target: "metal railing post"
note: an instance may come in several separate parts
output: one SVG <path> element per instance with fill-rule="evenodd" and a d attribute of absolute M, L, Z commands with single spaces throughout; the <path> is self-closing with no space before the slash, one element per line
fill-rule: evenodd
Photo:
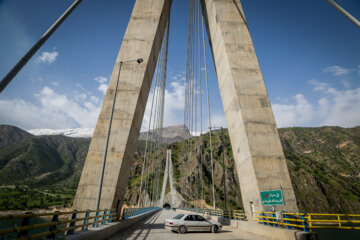
<path fill-rule="evenodd" d="M 342 227 L 341 222 L 340 215 L 337 215 L 337 217 L 339 228 L 341 228 Z"/>
<path fill-rule="evenodd" d="M 88 229 L 88 225 L 85 224 L 88 224 L 89 220 L 87 219 L 90 215 L 90 210 L 88 209 L 85 215 L 85 219 L 83 223 L 82 230 L 87 231 Z"/>
<path fill-rule="evenodd" d="M 277 219 L 273 219 L 274 225 L 275 227 L 279 227 L 280 226 L 276 223 L 277 221 Z M 276 217 L 275 211 L 272 215 L 272 217 L 273 217 L 277 218 Z"/>
<path fill-rule="evenodd" d="M 108 219 L 108 223 L 111 223 L 112 222 L 113 214 L 112 216 L 113 212 L 111 209 L 109 213 L 110 213 L 110 215 Z"/>
<path fill-rule="evenodd" d="M 126 219 L 127 209 L 126 207 L 123 211 L 121 218 L 122 219 Z"/>
<path fill-rule="evenodd" d="M 283 214 L 284 220 L 284 221 L 286 224 L 290 224 L 292 222 L 287 221 L 286 219 L 290 217 L 285 213 Z M 287 229 L 292 229 L 292 227 L 287 225 L 286 226 Z"/>
<path fill-rule="evenodd" d="M 309 226 L 307 222 L 306 223 L 306 218 L 304 216 L 303 214 L 301 217 L 303 221 L 304 219 L 303 224 L 304 228 L 304 232 L 309 232 Z M 310 218 L 310 215 L 309 216 Z"/>
<path fill-rule="evenodd" d="M 56 239 L 56 235 L 55 231 L 57 227 L 56 225 L 53 225 L 49 227 L 49 231 L 52 232 L 49 236 L 46 237 L 49 238 Z M 52 223 L 57 222 L 58 222 L 59 215 L 57 214 L 55 214 L 60 212 L 59 211 L 55 211 L 55 213 L 53 216 L 52 219 Z"/>
<path fill-rule="evenodd" d="M 102 219 L 103 221 L 102 220 L 102 225 L 105 225 L 106 223 L 106 216 L 104 216 L 108 213 L 106 212 L 108 211 L 104 210 L 104 215 Z"/>
<path fill-rule="evenodd" d="M 31 216 L 27 217 L 24 217 L 21 225 L 22 227 L 24 226 L 28 226 L 30 223 Z M 18 237 L 25 236 L 23 235 L 28 235 L 28 230 L 22 230 L 24 231 L 20 231 L 18 234 Z M 26 214 L 30 214 L 29 215 L 33 213 L 31 212 L 26 212 Z"/>
<path fill-rule="evenodd" d="M 262 216 L 266 217 L 265 213 L 261 213 L 261 217 Z M 264 225 L 269 225 L 265 222 L 263 222 Z M 264 218 L 262 220 L 266 221 L 268 219 Z"/>
<path fill-rule="evenodd" d="M 94 227 L 98 227 L 98 222 L 97 224 L 99 214 L 99 210 L 97 210 L 95 215 L 96 217 L 94 220 L 93 228 Z"/>
<path fill-rule="evenodd" d="M 77 212 L 77 211 L 76 209 L 72 215 L 71 220 L 76 220 Z M 67 233 L 67 235 L 75 234 L 74 233 L 75 229 L 70 229 Z M 74 227 L 76 222 L 77 221 L 72 221 L 69 226 L 70 227 Z"/>

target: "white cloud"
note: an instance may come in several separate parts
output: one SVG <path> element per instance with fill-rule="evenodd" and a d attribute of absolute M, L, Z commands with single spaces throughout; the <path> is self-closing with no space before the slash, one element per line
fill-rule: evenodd
<path fill-rule="evenodd" d="M 58 52 L 54 51 L 55 52 L 42 52 L 40 56 L 37 59 L 38 62 L 42 62 L 43 63 L 49 64 L 53 63 L 56 59 L 58 55 Z"/>
<path fill-rule="evenodd" d="M 348 80 L 344 79 L 342 80 L 341 81 L 341 82 L 345 88 L 350 88 L 351 86 L 351 84 Z"/>
<path fill-rule="evenodd" d="M 38 77 L 36 78 L 30 77 L 30 81 L 35 82 L 39 81 L 43 81 L 43 78 L 42 77 Z M 58 84 L 57 82 L 54 82 L 52 83 L 53 85 Z"/>
<path fill-rule="evenodd" d="M 311 80 L 307 82 L 315 86 L 314 91 L 324 91 L 330 88 L 330 84 L 328 83 L 318 81 L 314 79 L 311 79 Z M 351 83 L 349 82 L 347 78 L 345 78 L 340 81 L 342 85 L 346 88 L 350 88 L 351 87 Z"/>
<path fill-rule="evenodd" d="M 317 104 L 312 104 L 301 94 L 294 96 L 296 102 L 293 104 L 273 104 L 273 110 L 278 127 L 303 126 L 315 126 L 319 125 L 321 126 L 326 125 L 348 127 L 352 127 L 360 125 L 360 88 L 341 90 L 331 87 L 326 83 L 311 80 L 309 83 L 315 86 L 313 90 L 318 92 L 320 98 Z"/>
<path fill-rule="evenodd" d="M 109 80 L 107 78 L 102 76 L 98 76 L 97 78 L 96 76 L 94 80 L 101 84 L 106 82 Z"/>
<path fill-rule="evenodd" d="M 186 80 L 185 73 L 178 73 L 171 77 L 172 80 L 177 81 L 182 80 L 180 81 L 185 81 Z"/>
<path fill-rule="evenodd" d="M 302 94 L 298 94 L 293 97 L 296 103 L 292 104 L 273 104 L 272 107 L 278 127 L 285 127 L 298 126 L 305 125 L 311 121 L 314 113 L 313 111 L 313 107 L 306 99 Z"/>
<path fill-rule="evenodd" d="M 91 96 L 92 94 L 91 90 L 90 92 L 88 88 L 83 87 L 81 83 L 78 82 L 74 85 L 81 90 L 81 92 L 85 93 L 87 96 Z M 74 91 L 77 93 L 78 93 L 78 91 Z"/>
<path fill-rule="evenodd" d="M 165 91 L 164 119 L 164 126 L 180 125 L 184 123 L 184 113 L 185 91 L 185 82 L 181 81 L 185 74 L 176 74 L 175 77 L 178 80 L 171 82 Z M 153 89 L 149 94 L 142 124 L 141 131 L 147 131 L 149 123 L 150 118 L 151 104 L 153 93 Z M 226 127 L 226 123 L 225 118 L 223 112 L 213 111 L 211 114 L 211 118 L 212 126 L 221 127 L 219 126 Z M 208 124 L 207 111 L 205 107 L 203 107 L 203 133 L 208 132 Z M 198 116 L 197 130 L 192 132 L 192 134 L 197 135 L 200 133 L 200 116 Z M 203 104 L 206 104 L 206 101 L 203 101 Z"/>
<path fill-rule="evenodd" d="M 200 136 L 201 132 L 198 131 L 198 132 L 193 131 L 189 133 L 193 136 Z"/>
<path fill-rule="evenodd" d="M 347 127 L 351 127 L 360 125 L 360 88 L 356 88 L 358 89 L 340 91 L 335 89 L 326 92 L 326 96 L 319 100 L 319 105 L 321 106 L 320 111 L 322 115 L 323 119 L 322 125 L 330 125 Z"/>
<path fill-rule="evenodd" d="M 335 76 L 338 76 L 346 74 L 350 72 L 350 70 L 348 69 L 346 69 L 337 65 L 332 66 L 327 67 L 323 70 L 324 72 L 325 73 L 329 73 Z"/>
<path fill-rule="evenodd" d="M 95 108 L 94 106 L 85 104 L 85 108 L 80 105 L 76 102 L 70 99 L 65 95 L 58 94 L 48 87 L 44 87 L 39 94 L 36 95 L 41 103 L 42 108 L 47 110 L 50 114 L 55 113 L 62 113 L 72 120 L 76 122 L 82 127 L 92 127 L 95 125 L 100 109 L 99 107 Z"/>
<path fill-rule="evenodd" d="M 13 125 L 17 126 L 23 129 L 44 128 L 66 128 L 71 125 L 74 125 L 75 123 L 62 114 L 48 114 L 47 110 L 28 102 L 18 99 L 11 100 L 0 100 L 0 120 L 2 124 L 6 124 Z"/>
<path fill-rule="evenodd" d="M 88 110 L 93 111 L 98 109 L 98 107 L 92 102 L 88 101 L 84 103 L 84 105 Z"/>
<path fill-rule="evenodd" d="M 49 87 L 44 87 L 39 93 L 35 95 L 40 104 L 36 105 L 19 99 L 5 100 L 0 100 L 0 123 L 15 125 L 21 128 L 26 129 L 46 128 L 53 129 L 76 128 L 76 127 L 89 128 L 94 128 L 100 111 L 100 106 L 91 102 L 86 102 L 82 105 L 65 95 L 59 94 Z"/>
<path fill-rule="evenodd" d="M 314 79 L 312 79 L 309 81 L 307 82 L 310 83 L 310 84 L 315 86 L 316 87 L 312 90 L 317 91 L 323 91 L 327 89 L 330 85 L 329 84 L 324 82 L 320 82 Z"/>
<path fill-rule="evenodd" d="M 109 85 L 105 84 L 108 80 L 107 78 L 102 76 L 97 76 L 99 77 L 95 77 L 94 80 L 100 84 L 98 87 L 98 90 L 104 94 L 105 95 L 107 90 L 108 86 Z"/>
<path fill-rule="evenodd" d="M 104 94 L 105 96 L 108 86 L 107 84 L 101 84 L 98 86 L 98 90 Z"/>
<path fill-rule="evenodd" d="M 52 81 L 51 84 L 55 86 L 58 86 L 60 84 L 58 82 Z"/>
<path fill-rule="evenodd" d="M 100 98 L 99 98 L 95 96 L 91 96 L 90 99 L 93 103 L 98 104 L 101 102 Z"/>
<path fill-rule="evenodd" d="M 167 126 L 183 124 L 183 116 L 185 96 L 185 82 L 171 82 L 169 87 L 165 90 L 164 119 L 164 126 Z M 141 131 L 147 131 L 150 119 L 151 104 L 153 95 L 153 89 L 149 94 L 149 95 L 146 107 L 142 124 Z M 174 75 L 178 78 L 175 79 L 181 79 L 182 76 L 178 76 Z"/>
<path fill-rule="evenodd" d="M 184 107 L 185 97 L 185 85 L 184 83 L 172 82 L 169 89 L 165 90 L 164 116 L 164 126 L 169 126 L 179 124 L 183 124 L 184 119 L 183 118 Z"/>
<path fill-rule="evenodd" d="M 221 113 L 212 113 L 211 116 L 211 121 L 212 127 L 221 127 L 225 128 L 227 127 L 224 113 L 223 112 Z M 203 129 L 204 132 L 207 132 L 208 130 L 208 118 L 206 118 L 204 122 L 206 123 L 206 129 Z"/>
<path fill-rule="evenodd" d="M 75 94 L 75 100 L 79 102 L 80 102 L 84 101 L 87 97 L 88 96 L 84 93 L 77 93 L 79 94 Z"/>

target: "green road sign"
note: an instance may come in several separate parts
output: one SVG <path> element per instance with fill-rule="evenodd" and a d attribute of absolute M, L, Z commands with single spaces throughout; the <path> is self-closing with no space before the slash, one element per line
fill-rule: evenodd
<path fill-rule="evenodd" d="M 262 205 L 277 205 L 284 204 L 283 199 L 282 190 L 270 190 L 268 191 L 261 191 L 260 193 L 261 197 Z"/>

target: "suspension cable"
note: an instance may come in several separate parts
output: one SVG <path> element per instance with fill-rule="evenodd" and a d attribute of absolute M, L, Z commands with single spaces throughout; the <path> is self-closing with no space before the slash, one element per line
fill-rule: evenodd
<path fill-rule="evenodd" d="M 153 161 L 153 165 L 152 169 L 153 173 L 152 184 L 152 190 L 151 201 L 153 205 L 155 201 L 155 192 L 156 186 L 155 186 L 158 181 L 159 176 L 158 171 L 155 171 L 156 167 L 160 164 L 160 152 L 161 152 L 160 148 L 162 144 L 163 123 L 164 115 L 164 98 L 165 94 L 166 74 L 167 54 L 168 46 L 169 24 L 169 19 L 166 28 L 162 47 L 161 68 L 161 80 L 159 83 L 158 94 L 159 92 L 158 107 L 157 124 L 156 128 L 157 132 L 156 150 L 157 150 Z"/>
<path fill-rule="evenodd" d="M 161 125 L 160 120 L 161 103 L 162 102 L 164 102 L 160 99 L 163 98 L 162 93 L 162 85 L 163 87 L 162 81 L 164 81 L 163 74 L 164 70 L 163 69 L 164 65 L 163 61 L 164 57 L 164 40 L 163 43 L 160 54 L 159 59 L 159 69 L 158 76 L 160 80 L 154 91 L 155 93 L 156 91 L 156 105 L 154 117 L 156 119 L 153 123 L 152 132 L 153 133 L 152 137 L 156 139 L 152 139 L 151 144 L 151 156 L 149 164 L 147 170 L 147 177 L 145 180 L 146 192 L 149 192 L 149 203 L 151 206 L 153 198 L 152 191 L 149 187 L 153 188 L 154 184 L 154 163 L 157 157 L 158 152 L 159 148 L 159 139 L 161 138 L 158 133 Z M 150 174 L 150 169 L 152 172 L 152 174 Z M 150 183 L 151 181 L 151 185 L 150 187 Z"/>
<path fill-rule="evenodd" d="M 200 166 L 198 163 L 198 175 L 199 177 L 201 171 L 201 176 L 203 176 L 202 165 L 203 167 L 203 156 L 202 152 L 203 140 L 202 136 L 203 132 L 202 108 L 202 89 L 201 66 L 201 46 L 200 42 L 201 36 L 200 37 L 201 33 L 200 19 L 202 16 L 201 6 L 199 2 L 198 12 L 199 10 L 198 17 L 198 44 L 199 54 L 198 52 L 199 60 L 199 90 L 200 100 L 199 105 L 200 103 Z M 203 181 L 201 181 L 201 198 L 204 199 L 203 192 Z M 203 208 L 203 200 L 201 203 L 201 208 Z"/>
<path fill-rule="evenodd" d="M 189 0 L 188 31 L 187 59 L 186 70 L 185 98 L 184 115 L 184 125 L 192 135 L 196 135 L 200 133 L 200 137 L 196 137 L 194 141 L 186 140 L 183 146 L 183 151 L 185 147 L 187 154 L 183 154 L 188 158 L 193 159 L 193 155 L 195 155 L 195 163 L 189 161 L 188 165 L 190 174 L 189 179 L 189 183 L 195 191 L 191 193 L 195 202 L 195 207 L 198 208 L 199 200 L 199 189 L 200 169 L 203 176 L 202 166 L 203 168 L 203 151 L 202 147 L 203 141 L 202 135 L 203 131 L 202 100 L 202 96 L 201 67 L 202 69 L 201 60 L 201 31 L 202 27 L 200 18 L 202 18 L 199 0 Z M 203 193 L 203 182 L 201 182 L 201 196 L 204 200 Z M 198 124 L 200 120 L 200 131 L 198 130 L 199 124 Z M 198 151 L 198 146 L 200 146 L 200 154 Z"/>
<path fill-rule="evenodd" d="M 157 145 L 156 149 L 158 149 L 156 156 L 154 160 L 155 168 L 154 167 L 152 168 L 155 173 L 154 178 L 155 178 L 152 183 L 152 195 L 151 202 L 154 203 L 156 199 L 155 198 L 155 192 L 158 187 L 156 186 L 156 182 L 158 182 L 159 175 L 158 172 L 160 171 L 155 171 L 155 170 L 158 166 L 160 163 L 160 148 L 162 144 L 163 123 L 164 115 L 164 98 L 165 94 L 166 72 L 167 57 L 168 43 L 169 27 L 169 23 L 168 21 L 167 26 L 165 32 L 164 41 L 162 63 L 161 68 L 162 74 L 161 76 L 162 78 L 160 83 L 161 85 L 159 89 L 160 98 L 159 99 L 158 125 L 156 129 L 158 129 L 158 134 L 157 132 L 158 138 Z"/>
<path fill-rule="evenodd" d="M 140 207 L 141 196 L 142 190 L 143 181 L 145 165 L 146 165 L 147 153 L 148 144 L 150 131 L 152 116 L 153 109 L 154 103 L 153 105 L 154 101 L 155 94 L 153 94 L 152 99 L 150 114 L 149 122 L 148 126 L 148 130 L 146 136 L 145 150 L 144 155 L 143 163 L 142 168 L 142 172 L 141 183 L 139 193 L 138 203 L 138 207 Z M 156 86 L 157 80 L 157 76 L 155 79 L 154 86 Z"/>
<path fill-rule="evenodd" d="M 207 100 L 208 116 L 209 130 L 209 134 L 210 148 L 211 168 L 212 182 L 213 202 L 213 209 L 217 208 L 216 207 L 215 195 L 214 178 L 214 165 L 213 156 L 212 139 L 212 135 L 211 130 L 212 132 L 211 121 L 210 105 L 209 98 L 209 93 L 208 80 L 207 67 L 206 54 L 205 41 L 204 26 L 203 15 L 202 18 L 202 26 L 203 46 L 204 61 L 205 71 L 206 84 Z"/>
<path fill-rule="evenodd" d="M 150 204 L 153 205 L 156 200 L 155 196 L 156 194 L 156 183 L 160 176 L 155 169 L 159 169 L 160 161 L 160 147 L 162 143 L 162 131 L 163 125 L 165 85 L 166 77 L 167 47 L 168 49 L 169 19 L 165 29 L 164 36 L 158 58 L 154 77 L 155 79 L 153 87 L 153 93 L 147 134 L 146 139 L 144 157 L 142 167 L 142 172 L 138 203 L 138 207 Z M 149 192 L 149 196 L 148 200 L 151 202 L 145 202 L 147 194 Z M 142 188 L 144 183 L 144 189 Z"/>
<path fill-rule="evenodd" d="M 194 48 L 195 54 L 195 86 L 194 90 L 195 104 L 194 122 L 195 120 L 194 129 L 194 134 L 196 137 L 197 131 L 197 125 L 198 117 L 197 119 L 198 113 L 197 115 L 198 105 L 198 53 L 197 49 L 199 48 L 198 45 L 198 38 L 197 40 L 198 34 L 198 7 L 199 3 L 198 0 L 195 0 L 195 23 L 194 21 L 195 27 L 195 50 Z M 196 210 L 198 207 L 198 165 L 197 156 L 196 139 L 198 138 L 195 138 L 195 161 L 194 171 L 195 177 L 195 201 L 196 199 L 195 205 Z"/>

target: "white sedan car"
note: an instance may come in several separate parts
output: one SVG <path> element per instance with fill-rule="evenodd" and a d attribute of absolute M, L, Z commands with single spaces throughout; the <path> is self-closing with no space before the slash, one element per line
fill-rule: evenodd
<path fill-rule="evenodd" d="M 178 232 L 182 234 L 186 233 L 188 231 L 210 231 L 214 233 L 217 233 L 221 231 L 222 227 L 223 226 L 219 223 L 211 220 L 208 220 L 201 216 L 196 214 L 178 214 L 172 219 L 166 219 L 165 222 L 165 228 L 173 231 L 174 232 Z"/>

